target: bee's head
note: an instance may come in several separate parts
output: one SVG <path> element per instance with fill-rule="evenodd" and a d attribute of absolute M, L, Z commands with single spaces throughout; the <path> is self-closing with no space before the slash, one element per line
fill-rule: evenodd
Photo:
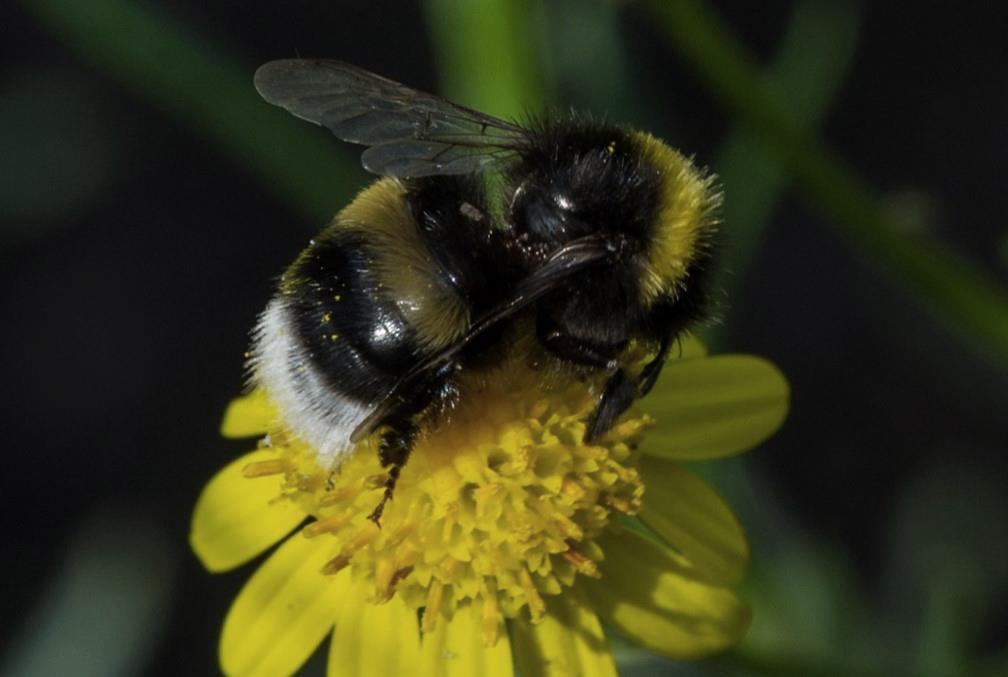
<path fill-rule="evenodd" d="M 566 118 L 533 126 L 531 146 L 512 175 L 511 221 L 521 238 L 548 251 L 580 237 L 597 234 L 610 238 L 626 268 L 633 270 L 643 297 L 655 299 L 685 285 L 685 279 L 699 258 L 706 260 L 720 197 L 711 178 L 698 169 L 688 159 L 652 136 L 609 125 Z"/>
<path fill-rule="evenodd" d="M 630 134 L 616 127 L 565 119 L 534 128 L 535 141 L 515 175 L 515 189 L 511 202 L 511 220 L 522 238 L 552 248 L 588 235 L 610 235 L 630 249 L 643 249 L 648 223 L 653 219 L 661 178 L 658 172 L 642 164 L 640 154 Z"/>

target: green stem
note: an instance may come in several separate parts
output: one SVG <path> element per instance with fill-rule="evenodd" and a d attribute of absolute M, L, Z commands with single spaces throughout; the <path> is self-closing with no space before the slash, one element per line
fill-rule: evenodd
<path fill-rule="evenodd" d="M 524 115 L 541 109 L 547 100 L 547 84 L 541 64 L 543 60 L 535 39 L 535 10 L 540 6 L 533 0 L 426 0 L 425 7 L 428 27 L 432 38 L 443 91 L 449 99 L 492 114 L 512 119 L 521 119 Z M 485 190 L 492 196 L 500 196 L 501 176 L 488 172 L 484 177 Z M 503 218 L 500 200 L 491 199 L 494 220 Z"/>
<path fill-rule="evenodd" d="M 450 98 L 471 107 L 497 115 L 514 118 L 529 110 L 539 109 L 547 101 L 547 88 L 538 51 L 535 18 L 538 4 L 530 0 L 427 0 L 425 4 L 429 29 L 432 36 L 444 93 Z"/>
<path fill-rule="evenodd" d="M 957 329 L 960 336 L 982 339 L 980 344 L 994 351 L 1002 361 L 1008 358 L 1008 295 L 991 277 L 939 246 L 912 238 L 891 219 L 866 186 L 834 154 L 787 116 L 766 91 L 748 54 L 730 35 L 702 0 L 650 0 L 649 7 L 683 57 L 689 61 L 723 104 L 763 142 L 764 148 L 782 163 L 814 204 L 826 210 L 842 233 L 871 256 L 884 269 L 892 272 L 949 326 Z"/>
<path fill-rule="evenodd" d="M 121 0 L 24 0 L 24 5 L 43 24 L 83 58 L 202 135 L 254 174 L 265 188 L 299 208 L 311 227 L 322 225 L 351 193 L 351 187 L 360 184 L 363 176 L 349 152 L 337 151 L 338 145 L 322 131 L 297 122 L 284 112 L 262 102 L 251 84 L 255 65 L 244 63 L 211 47 L 163 10 L 151 4 Z"/>

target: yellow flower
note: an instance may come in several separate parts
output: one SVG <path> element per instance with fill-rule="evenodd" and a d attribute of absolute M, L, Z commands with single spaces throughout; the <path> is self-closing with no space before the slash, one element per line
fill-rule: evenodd
<path fill-rule="evenodd" d="M 223 672 L 236 675 L 280 675 L 294 673 L 330 632 L 329 675 L 514 675 L 614 675 L 615 669 L 602 628 L 603 622 L 650 650 L 676 658 L 698 658 L 735 644 L 748 628 L 749 610 L 730 590 L 746 569 L 749 548 L 733 512 L 708 485 L 674 461 L 696 461 L 738 453 L 767 438 L 784 420 L 788 398 L 787 383 L 771 364 L 750 356 L 706 357 L 700 344 L 687 340 L 681 359 L 670 361 L 657 388 L 600 440 L 589 445 L 580 441 L 595 399 L 591 386 L 573 381 L 544 388 L 539 372 L 517 363 L 496 379 L 466 385 L 450 421 L 418 441 L 378 528 L 366 518 L 380 496 L 384 476 L 373 448 L 359 448 L 334 476 L 316 465 L 312 450 L 287 430 L 265 395 L 258 391 L 232 402 L 222 425 L 227 437 L 264 436 L 257 449 L 223 468 L 204 489 L 194 512 L 190 544 L 210 571 L 231 570 L 284 540 L 246 583 L 226 617 L 219 647 Z"/>

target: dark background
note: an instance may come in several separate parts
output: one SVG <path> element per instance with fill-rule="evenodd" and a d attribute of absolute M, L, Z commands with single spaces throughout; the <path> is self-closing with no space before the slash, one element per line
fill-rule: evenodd
<path fill-rule="evenodd" d="M 331 205 L 297 205 L 242 156 L 151 92 L 159 78 L 133 82 L 80 47 L 57 23 L 61 2 L 11 2 L 0 14 L 0 298 L 4 461 L 0 467 L 2 560 L 0 669 L 15 674 L 214 674 L 220 621 L 252 566 L 219 577 L 205 573 L 186 545 L 190 510 L 204 481 L 245 446 L 216 436 L 220 413 L 242 386 L 242 356 L 252 324 L 279 273 L 331 213 L 370 179 L 353 164 L 355 152 L 319 130 L 314 136 L 350 169 L 333 170 Z M 727 283 L 732 298 L 710 341 L 720 349 L 761 354 L 779 365 L 793 386 L 793 411 L 780 433 L 751 454 L 707 471 L 734 503 L 753 540 L 754 564 L 744 594 L 754 603 L 755 627 L 738 652 L 696 667 L 652 662 L 621 646 L 620 660 L 643 671 L 664 668 L 676 674 L 993 674 L 1008 668 L 1008 510 L 1005 401 L 1008 394 L 1008 360 L 940 316 L 926 294 L 898 281 L 884 261 L 854 244 L 800 191 L 784 191 L 772 204 L 766 230 Z M 1008 112 L 1006 14 L 993 3 L 885 3 L 827 3 L 855 28 L 852 55 L 820 126 L 821 136 L 913 237 L 957 253 L 1005 287 L 1008 256 L 1005 186 Z M 593 107 L 658 134 L 728 177 L 717 161 L 737 123 L 640 5 L 587 1 L 559 3 L 532 16 L 527 40 L 545 47 L 555 104 Z M 417 1 L 177 2 L 156 5 L 167 31 L 223 55 L 247 78 L 266 60 L 297 55 L 338 57 L 423 89 L 443 92 L 429 14 Z M 716 12 L 759 63 L 771 63 L 796 12 L 825 3 L 715 2 Z M 581 24 L 601 27 L 619 52 L 618 65 Z M 133 26 L 124 24 L 120 39 L 137 41 Z M 789 90 L 782 100 L 801 104 L 802 91 Z M 741 239 L 727 222 L 728 246 Z"/>

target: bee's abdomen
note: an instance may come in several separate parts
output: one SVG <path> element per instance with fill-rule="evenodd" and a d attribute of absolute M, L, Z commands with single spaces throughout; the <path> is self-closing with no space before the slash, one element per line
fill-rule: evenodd
<path fill-rule="evenodd" d="M 496 253 L 485 208 L 474 206 L 464 186 L 419 183 L 407 185 L 391 179 L 381 179 L 360 193 L 315 240 L 285 274 L 278 293 L 259 321 L 252 355 L 253 381 L 276 401 L 289 426 L 334 465 L 352 448 L 352 434 L 406 374 L 424 358 L 453 344 L 469 330 L 473 318 L 495 304 L 513 280 L 503 273 L 512 265 Z M 433 386 L 405 405 L 418 412 L 439 394 Z M 500 341 L 488 331 L 476 349 Z"/>
<path fill-rule="evenodd" d="M 363 403 L 378 401 L 415 362 L 418 348 L 415 334 L 393 298 L 375 265 L 376 254 L 364 235 L 346 230 L 329 231 L 306 252 L 290 271 L 294 279 L 291 289 L 286 292 L 288 310 L 298 341 L 304 349 L 306 358 L 333 391 Z"/>

